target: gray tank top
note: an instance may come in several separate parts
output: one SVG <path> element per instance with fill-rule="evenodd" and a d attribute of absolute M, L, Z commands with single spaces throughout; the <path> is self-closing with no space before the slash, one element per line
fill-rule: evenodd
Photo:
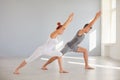
<path fill-rule="evenodd" d="M 85 36 L 85 34 L 84 34 L 80 36 L 78 34 L 79 31 L 78 31 L 74 38 L 72 40 L 67 43 L 67 45 L 71 48 L 77 47 L 79 43 L 80 44 L 82 42 Z"/>

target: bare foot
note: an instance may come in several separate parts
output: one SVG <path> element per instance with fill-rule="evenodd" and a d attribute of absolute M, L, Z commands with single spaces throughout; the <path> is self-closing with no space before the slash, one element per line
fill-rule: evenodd
<path fill-rule="evenodd" d="M 15 71 L 13 74 L 19 75 L 20 74 L 19 71 Z"/>
<path fill-rule="evenodd" d="M 43 70 L 49 70 L 45 67 L 40 68 Z"/>
<path fill-rule="evenodd" d="M 95 69 L 89 66 L 86 66 L 85 69 Z"/>
<path fill-rule="evenodd" d="M 68 72 L 64 70 L 58 72 L 63 73 L 70 73 Z"/>

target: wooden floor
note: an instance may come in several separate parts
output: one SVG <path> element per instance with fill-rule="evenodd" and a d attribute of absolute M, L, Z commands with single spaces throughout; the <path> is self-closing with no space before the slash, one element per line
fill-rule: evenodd
<path fill-rule="evenodd" d="M 57 61 L 54 62 L 48 66 L 48 70 L 46 71 L 44 71 L 40 69 L 43 63 L 44 64 L 46 62 L 47 58 L 42 58 L 38 59 L 24 67 L 25 68 L 21 69 L 21 74 L 19 75 L 14 75 L 13 72 L 16 67 L 24 58 L 0 58 L 0 80 L 120 80 L 120 61 L 118 61 L 105 57 L 89 57 L 89 64 L 96 69 L 92 70 L 85 70 L 84 67 L 84 62 L 83 58 L 79 57 L 69 57 L 65 56 L 63 59 L 63 63 L 64 67 L 69 73 L 64 74 L 59 73 Z"/>

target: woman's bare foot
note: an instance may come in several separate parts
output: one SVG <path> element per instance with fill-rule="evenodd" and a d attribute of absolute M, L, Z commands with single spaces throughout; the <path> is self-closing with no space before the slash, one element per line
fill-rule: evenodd
<path fill-rule="evenodd" d="M 49 70 L 45 67 L 40 68 L 43 70 Z"/>
<path fill-rule="evenodd" d="M 20 72 L 16 70 L 13 74 L 19 75 L 20 73 Z"/>
<path fill-rule="evenodd" d="M 87 66 L 86 65 L 85 69 L 95 69 L 93 67 Z"/>
<path fill-rule="evenodd" d="M 58 72 L 63 73 L 70 73 L 68 72 L 64 70 Z"/>

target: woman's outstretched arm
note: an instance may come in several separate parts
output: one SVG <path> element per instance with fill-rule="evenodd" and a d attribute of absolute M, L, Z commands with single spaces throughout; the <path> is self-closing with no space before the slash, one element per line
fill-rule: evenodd
<path fill-rule="evenodd" d="M 68 18 L 62 26 L 62 28 L 64 28 L 68 27 L 68 26 L 72 20 L 74 15 L 74 13 L 71 13 Z"/>

